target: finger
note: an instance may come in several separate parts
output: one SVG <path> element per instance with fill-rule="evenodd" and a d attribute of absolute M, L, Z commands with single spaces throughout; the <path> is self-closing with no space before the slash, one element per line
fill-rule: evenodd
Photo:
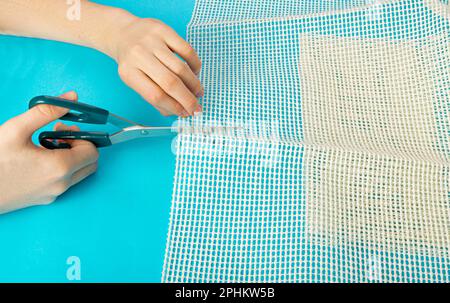
<path fill-rule="evenodd" d="M 59 156 L 61 161 L 66 164 L 67 169 L 65 170 L 69 173 L 72 173 L 84 167 L 94 163 L 98 160 L 99 154 L 97 149 L 94 144 L 90 142 L 81 140 L 74 140 L 69 143 L 72 147 L 69 149 L 65 149 L 53 150 L 53 152 Z"/>
<path fill-rule="evenodd" d="M 184 83 L 191 91 L 194 95 L 198 97 L 202 97 L 204 93 L 203 88 L 200 81 L 189 66 L 184 62 L 177 57 L 175 55 L 169 48 L 163 48 L 154 51 L 155 56 L 167 67 L 174 73 L 179 76 Z"/>
<path fill-rule="evenodd" d="M 73 131 L 80 131 L 80 129 L 79 127 L 74 125 L 72 126 L 68 126 L 60 122 L 57 122 L 54 127 L 54 131 L 68 131 L 66 130 Z M 60 142 L 62 141 L 67 143 L 71 145 L 76 143 L 73 142 L 76 140 L 57 140 Z"/>
<path fill-rule="evenodd" d="M 71 178 L 70 185 L 71 186 L 72 186 L 80 182 L 89 176 L 93 174 L 97 170 L 98 166 L 98 162 L 96 162 L 94 163 L 82 168 L 73 174 Z"/>
<path fill-rule="evenodd" d="M 62 123 L 63 122 L 57 122 L 54 127 L 54 131 L 63 131 L 67 130 L 74 131 L 80 131 L 80 128 L 78 126 L 72 125 L 74 126 L 69 126 Z"/>
<path fill-rule="evenodd" d="M 67 143 L 72 147 L 69 149 L 55 150 L 54 152 L 58 153 L 67 163 L 70 167 L 70 172 L 78 170 L 84 167 L 96 162 L 98 159 L 98 152 L 94 144 L 88 141 L 84 140 L 63 140 Z M 55 127 L 55 130 L 62 131 L 66 130 L 79 131 L 79 128 L 76 126 L 68 126 L 62 123 L 58 123 Z"/>
<path fill-rule="evenodd" d="M 183 106 L 187 113 L 192 115 L 196 112 L 200 112 L 201 108 L 197 99 L 178 76 L 172 72 L 155 57 L 148 57 L 142 58 L 142 71 L 152 79 L 158 86 L 164 90 L 166 94 L 170 96 Z"/>
<path fill-rule="evenodd" d="M 161 108 L 155 107 L 160 113 L 161 115 L 166 116 L 170 116 L 174 114 L 166 110 Z M 183 117 L 187 117 L 187 115 L 183 115 Z"/>
<path fill-rule="evenodd" d="M 69 110 L 67 109 L 50 105 L 39 105 L 30 109 L 24 113 L 10 120 L 11 125 L 18 128 L 23 131 L 30 137 L 36 130 L 65 115 Z M 69 92 L 60 96 L 60 97 L 68 100 L 77 101 L 77 94 L 74 92 Z"/>
<path fill-rule="evenodd" d="M 140 94 L 147 101 L 154 106 L 162 113 L 166 115 L 174 114 L 180 116 L 188 116 L 188 114 L 180 104 L 174 99 L 168 95 L 156 84 L 146 75 L 142 71 L 135 69 L 129 69 L 124 72 L 122 71 L 121 75 L 125 83 Z"/>
<path fill-rule="evenodd" d="M 74 131 L 80 131 L 80 129 L 79 127 L 74 125 L 72 126 L 68 126 L 60 122 L 59 122 L 55 125 L 54 129 L 58 131 L 67 131 L 65 130 Z M 76 146 L 90 145 L 94 145 L 89 141 L 85 140 L 63 140 L 68 143 L 72 146 L 72 148 Z"/>
<path fill-rule="evenodd" d="M 170 48 L 172 50 L 182 57 L 188 64 L 194 73 L 194 74 L 199 75 L 201 68 L 201 60 L 192 46 L 177 34 L 174 30 L 169 27 L 166 28 L 165 40 L 167 44 Z"/>

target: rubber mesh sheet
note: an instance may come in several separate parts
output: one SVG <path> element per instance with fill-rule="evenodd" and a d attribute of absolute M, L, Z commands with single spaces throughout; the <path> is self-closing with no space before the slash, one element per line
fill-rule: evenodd
<path fill-rule="evenodd" d="M 192 20 L 188 28 L 188 38 L 203 60 L 201 79 L 206 90 L 203 100 L 204 114 L 179 123 L 198 127 L 202 132 L 185 132 L 178 137 L 175 181 L 163 276 L 164 282 L 450 282 L 450 31 L 448 2 L 437 0 L 391 0 L 385 1 L 351 0 L 197 0 Z M 220 131 L 210 126 L 236 127 Z"/>

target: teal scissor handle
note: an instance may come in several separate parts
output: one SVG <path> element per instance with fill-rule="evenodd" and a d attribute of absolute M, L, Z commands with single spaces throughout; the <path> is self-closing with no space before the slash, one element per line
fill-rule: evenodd
<path fill-rule="evenodd" d="M 44 104 L 56 106 L 69 109 L 69 113 L 60 118 L 62 120 L 71 121 L 80 123 L 97 124 L 107 124 L 109 116 L 109 111 L 91 105 L 72 101 L 57 97 L 47 96 L 37 96 L 30 100 L 29 104 L 29 108 Z M 64 142 L 64 140 L 84 140 L 92 142 L 97 147 L 111 146 L 111 141 L 108 133 L 98 132 L 60 131 L 48 131 L 46 132 L 42 132 L 39 136 L 39 141 L 42 146 L 48 149 L 67 149 L 71 147 L 68 143 Z"/>
<path fill-rule="evenodd" d="M 29 108 L 39 105 L 43 104 L 52 105 L 65 108 L 72 110 L 71 111 L 59 119 L 63 120 L 77 122 L 81 123 L 98 124 L 106 124 L 108 121 L 109 111 L 88 104 L 77 102 L 72 101 L 57 97 L 47 96 L 37 96 L 30 100 L 29 104 Z"/>
<path fill-rule="evenodd" d="M 108 133 L 100 132 L 93 132 L 71 131 L 49 131 L 40 133 L 39 137 L 39 141 L 42 146 L 48 149 L 68 149 L 72 146 L 65 142 L 61 142 L 61 140 L 84 140 L 89 141 L 94 144 L 97 148 L 110 146 L 112 144 Z"/>

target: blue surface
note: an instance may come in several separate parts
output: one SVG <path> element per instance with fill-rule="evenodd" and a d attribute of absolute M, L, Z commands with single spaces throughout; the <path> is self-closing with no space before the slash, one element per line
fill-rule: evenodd
<path fill-rule="evenodd" d="M 170 147 L 171 139 L 163 139 L 137 141 L 101 150 L 100 166 L 97 173 L 66 193 L 50 206 L 31 208 L 0 216 L 0 282 L 66 282 L 67 258 L 75 255 L 81 259 L 81 282 L 160 282 L 169 215 L 175 159 Z M 0 97 L 2 108 L 0 112 L 0 123 L 26 110 L 28 101 L 33 96 L 43 94 L 56 95 L 72 89 L 78 91 L 80 101 L 107 108 L 113 112 L 148 125 L 170 125 L 173 119 L 163 117 L 135 93 L 120 81 L 114 61 L 100 53 L 89 49 L 56 42 L 33 39 L 0 36 Z M 97 2 L 124 8 L 142 17 L 158 18 L 174 28 L 180 35 L 185 36 L 185 32 L 194 4 L 194 0 L 158 0 L 147 1 L 106 0 Z"/>

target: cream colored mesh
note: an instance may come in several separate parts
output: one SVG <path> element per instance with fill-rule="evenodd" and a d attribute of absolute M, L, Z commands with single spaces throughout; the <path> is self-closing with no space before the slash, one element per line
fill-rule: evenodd
<path fill-rule="evenodd" d="M 178 137 L 175 182 L 163 276 L 164 282 L 450 282 L 450 44 L 449 3 L 438 0 L 335 1 L 283 0 L 197 0 L 193 18 L 188 28 L 189 40 L 198 51 L 203 62 L 201 78 L 206 90 L 203 100 L 204 114 L 179 122 L 201 128 L 213 126 L 240 126 L 236 131 L 183 134 Z"/>

